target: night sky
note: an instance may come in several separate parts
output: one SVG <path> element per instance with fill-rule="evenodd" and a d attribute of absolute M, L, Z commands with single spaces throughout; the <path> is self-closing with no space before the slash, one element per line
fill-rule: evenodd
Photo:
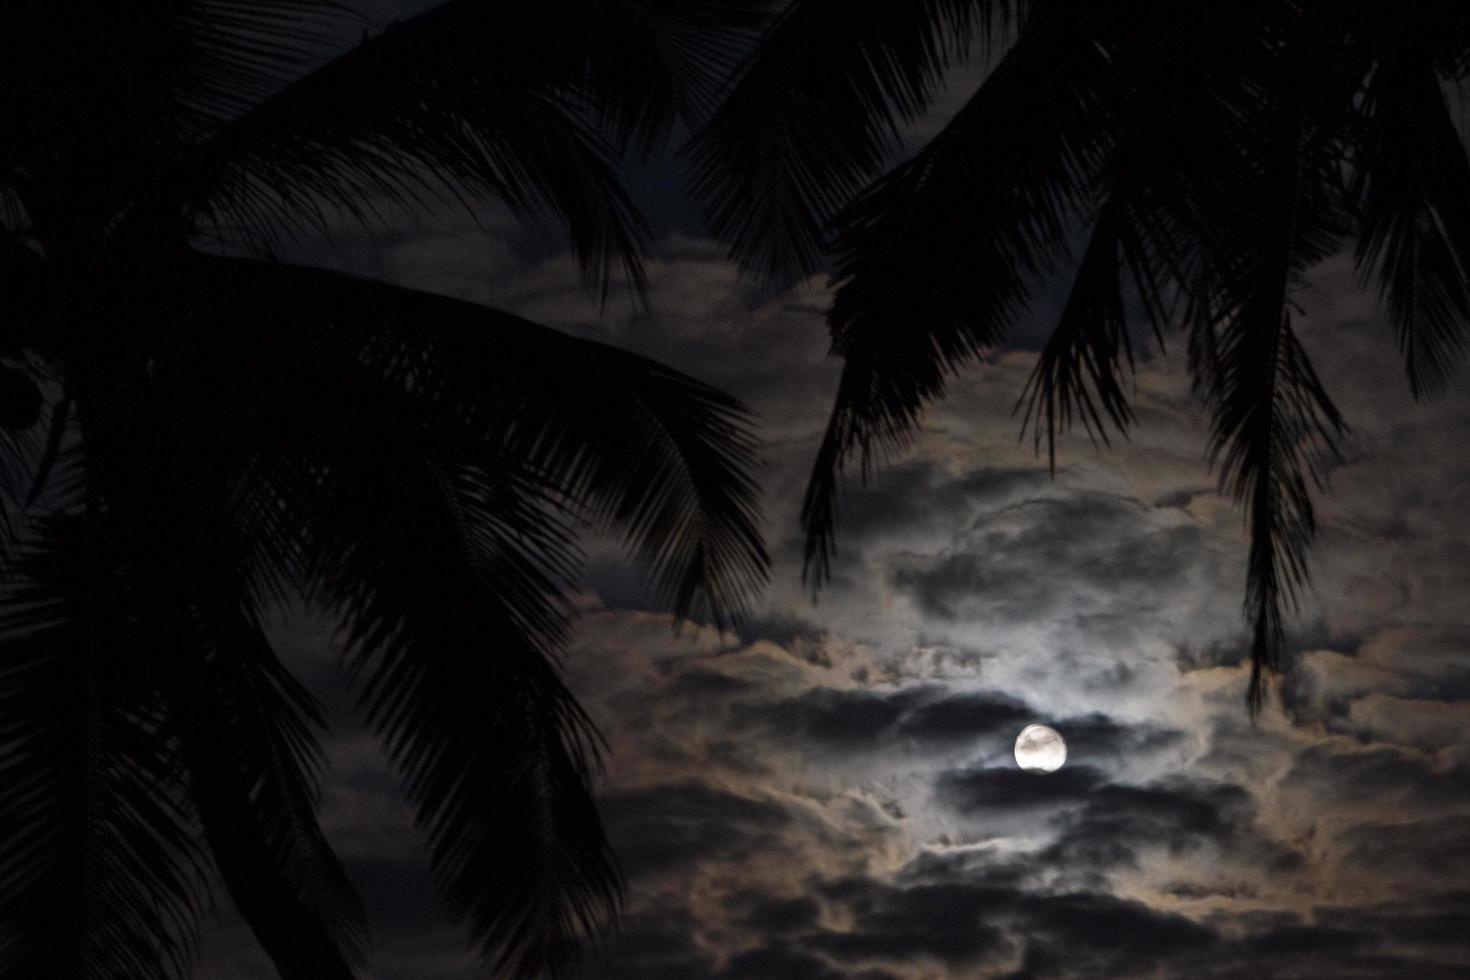
<path fill-rule="evenodd" d="M 1013 332 L 1017 346 L 958 378 L 913 448 L 845 501 L 833 582 L 814 600 L 801 583 L 796 508 L 830 404 L 839 363 L 827 358 L 822 283 L 780 297 L 758 294 L 687 222 L 666 222 L 650 268 L 651 313 L 617 296 L 600 315 L 566 253 L 527 246 L 508 225 L 453 219 L 369 238 L 346 234 L 305 259 L 489 304 L 655 357 L 742 397 L 759 412 L 773 581 L 737 632 L 673 623 L 621 562 L 616 542 L 588 538 L 580 635 L 563 664 L 571 685 L 610 742 L 601 810 L 630 882 L 622 929 L 582 977 L 658 978 L 1221 977 L 1470 977 L 1470 529 L 1470 387 L 1416 406 L 1373 298 L 1358 291 L 1346 257 L 1319 268 L 1299 327 L 1317 368 L 1353 429 L 1320 504 L 1312 583 L 1291 633 L 1292 664 L 1257 723 L 1245 711 L 1248 641 L 1241 610 L 1246 551 L 1240 512 L 1218 494 L 1203 461 L 1208 425 L 1183 373 L 1183 350 L 1151 351 L 1138 367 L 1133 440 L 1102 451 L 1080 437 L 1063 442 L 1053 479 L 1012 416 L 1051 302 Z M 364 895 L 372 922 L 371 978 L 441 980 L 485 975 L 434 899 L 422 847 L 394 777 L 336 694 L 322 821 Z M 276 628 L 287 658 L 326 695 L 337 649 L 326 628 L 295 616 Z M 200 976 L 272 976 L 246 934 L 222 912 Z M 1047 775 L 1018 770 L 1010 751 L 1017 732 L 1032 721 L 1057 727 L 1070 747 L 1066 767 Z M 641 181 L 657 214 L 660 177 Z"/>

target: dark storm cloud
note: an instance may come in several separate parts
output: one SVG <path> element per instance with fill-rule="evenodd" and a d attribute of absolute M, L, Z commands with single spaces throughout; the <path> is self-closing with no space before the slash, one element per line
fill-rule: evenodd
<path fill-rule="evenodd" d="M 855 544 L 928 526 L 947 531 L 956 525 L 956 519 L 975 509 L 993 510 L 1008 504 L 1054 490 L 1055 484 L 1045 467 L 986 467 L 959 476 L 934 463 L 925 461 L 898 464 L 883 472 L 879 480 L 844 499 L 842 516 L 844 541 L 851 539 Z"/>
<path fill-rule="evenodd" d="M 1343 860 L 1349 865 L 1385 876 L 1420 878 L 1444 878 L 1450 881 L 1470 881 L 1470 818 L 1462 814 L 1426 820 L 1401 820 L 1365 823 L 1343 830 L 1336 840 L 1343 849 Z"/>
<path fill-rule="evenodd" d="M 1251 954 L 1279 961 L 1280 957 L 1315 953 L 1327 948 L 1339 953 L 1355 952 L 1374 943 L 1374 939 L 1360 931 L 1329 926 L 1307 925 L 1291 925 L 1275 928 L 1247 938 L 1240 945 Z"/>
<path fill-rule="evenodd" d="M 1066 741 L 1069 763 L 1087 764 L 1118 763 L 1134 758 L 1174 748 L 1185 742 L 1187 736 L 1182 731 L 1150 723 L 1123 723 L 1098 711 L 1089 714 L 1047 722 L 1062 733 Z"/>
<path fill-rule="evenodd" d="M 1002 930 L 986 921 L 1012 906 L 1018 897 L 1013 890 L 959 882 L 900 887 L 867 878 L 852 876 L 822 883 L 818 890 L 827 901 L 842 906 L 854 923 L 852 930 L 817 932 L 805 938 L 805 943 L 843 962 L 860 964 L 872 960 L 903 962 L 919 957 L 936 959 L 955 969 L 1008 955 L 1014 947 Z"/>
<path fill-rule="evenodd" d="M 814 899 L 808 896 L 782 897 L 769 895 L 755 889 L 744 889 L 726 897 L 724 904 L 736 921 L 758 935 L 784 935 L 814 927 L 820 915 L 820 907 Z"/>
<path fill-rule="evenodd" d="M 1035 855 L 1038 861 L 1062 871 L 1082 874 L 1138 866 L 1141 853 L 1159 848 L 1176 857 L 1208 847 L 1246 866 L 1282 875 L 1299 869 L 1305 860 L 1299 852 L 1270 838 L 1258 824 L 1255 800 L 1247 790 L 1233 784 L 1178 778 L 1138 785 L 1112 782 L 1105 772 L 1095 767 L 1069 764 L 1057 772 L 1041 775 L 1009 767 L 950 770 L 937 777 L 935 798 L 955 812 L 978 823 L 1008 822 L 1019 814 L 1028 814 L 1034 825 L 1054 828 L 1057 837 Z"/>
<path fill-rule="evenodd" d="M 1080 493 L 1068 498 L 1030 500 L 983 517 L 959 548 L 935 560 L 898 564 L 891 573 L 893 586 L 909 593 L 923 612 L 943 621 L 1035 622 L 1086 588 L 1114 597 L 1134 614 L 1160 608 L 1189 568 L 1199 560 L 1202 532 L 1192 524 L 1161 525 L 1148 519 L 1147 510 L 1136 502 L 1095 493 Z"/>
<path fill-rule="evenodd" d="M 687 980 L 691 978 L 711 976 L 715 969 L 715 959 L 694 940 L 700 923 L 686 908 L 668 903 L 658 908 L 639 911 L 624 917 L 616 934 L 603 950 L 584 956 L 578 965 L 580 980 Z"/>
<path fill-rule="evenodd" d="M 1283 787 L 1307 792 L 1313 799 L 1338 803 L 1394 807 L 1403 813 L 1411 814 L 1448 807 L 1470 805 L 1470 766 L 1460 763 L 1440 769 L 1420 754 L 1386 746 L 1351 748 L 1330 742 L 1311 745 L 1298 755 L 1293 766 L 1283 779 Z"/>
<path fill-rule="evenodd" d="M 795 696 L 738 710 L 734 716 L 737 724 L 748 727 L 758 727 L 785 739 L 799 738 L 818 743 L 877 747 L 880 740 L 891 732 L 909 711 L 942 693 L 939 688 L 928 685 L 917 685 L 895 690 L 815 687 Z"/>
<path fill-rule="evenodd" d="M 1037 715 L 1023 700 L 997 691 L 979 690 L 952 693 L 944 685 L 929 683 L 893 688 L 846 689 L 815 687 L 794 696 L 740 707 L 734 715 L 737 724 L 789 739 L 798 738 L 822 745 L 835 745 L 850 749 L 875 751 L 901 744 L 934 745 L 944 743 L 958 743 L 1003 735 L 1008 739 Z"/>
<path fill-rule="evenodd" d="M 611 793 L 603 797 L 599 806 L 610 838 L 630 877 L 652 874 L 706 861 L 730 860 L 758 852 L 774 852 L 781 844 L 780 831 L 791 821 L 787 812 L 779 805 L 734 794 L 698 782 L 690 781 Z"/>
<path fill-rule="evenodd" d="M 925 741 L 936 742 L 964 741 L 1000 733 L 1013 734 L 1035 717 L 1035 711 L 1023 701 L 1013 696 L 995 691 L 971 691 L 945 696 L 916 707 L 901 719 L 897 727 L 902 734 Z"/>
<path fill-rule="evenodd" d="M 1051 893 L 963 880 L 902 886 L 857 875 L 821 882 L 816 888 L 825 901 L 839 908 L 853 922 L 850 930 L 816 932 L 802 939 L 803 944 L 855 968 L 876 963 L 912 963 L 918 960 L 939 960 L 953 973 L 965 975 L 986 964 L 991 966 L 1020 957 L 1024 965 L 1018 976 L 1128 976 L 1176 956 L 1205 956 L 1222 941 L 1215 929 L 1182 916 L 1152 909 L 1142 903 L 1099 892 Z M 932 877 L 941 865 L 931 864 L 923 874 Z"/>
<path fill-rule="evenodd" d="M 1030 887 L 1034 882 L 1037 869 L 1028 856 L 1004 855 L 995 847 L 971 847 L 956 850 L 922 851 L 895 874 L 893 883 L 903 887 L 952 883 L 958 881 L 970 886 L 1012 891 Z"/>
<path fill-rule="evenodd" d="M 780 945 L 742 952 L 731 958 L 728 966 L 718 974 L 718 980 L 899 980 L 893 974 L 880 970 L 865 970 L 855 973 L 837 967 L 815 956 Z"/>
<path fill-rule="evenodd" d="M 1139 852 L 1160 847 L 1175 857 L 1209 846 L 1244 866 L 1253 866 L 1275 876 L 1301 869 L 1305 858 L 1296 850 L 1269 838 L 1257 822 L 1255 800 L 1242 786 L 1177 779 L 1139 786 L 1114 784 L 1099 787 L 1089 794 L 1083 809 L 1057 818 L 1062 829 L 1056 841 L 1041 852 L 1041 859 L 1065 870 L 1106 870 L 1119 865 L 1136 866 Z"/>
<path fill-rule="evenodd" d="M 1077 773 L 1077 765 L 1117 764 L 1178 746 L 1186 739 L 1182 731 L 1149 723 L 1125 723 L 1099 712 L 1057 719 L 1047 718 L 1019 697 L 992 689 L 959 690 L 935 682 L 892 688 L 844 688 L 814 687 L 794 696 L 768 701 L 751 700 L 736 707 L 732 715 L 738 727 L 760 730 L 789 743 L 793 739 L 858 751 L 877 751 L 897 746 L 917 749 L 946 746 L 1005 747 L 1027 723 L 1043 721 L 1056 727 L 1068 741 L 1069 772 Z M 699 681 L 700 687 L 718 687 L 719 683 L 712 678 Z M 732 685 L 731 693 L 744 690 Z"/>
<path fill-rule="evenodd" d="M 1027 897 L 1020 904 L 1023 934 L 1029 938 L 1028 954 L 1038 951 L 1054 965 L 1064 965 L 1068 976 L 1108 976 L 1131 975 L 1154 969 L 1164 959 L 1205 954 L 1220 941 L 1217 932 L 1188 918 L 1151 908 L 1143 903 L 1106 894 L 1087 892 Z M 1031 959 L 1033 972 L 1041 965 Z"/>
<path fill-rule="evenodd" d="M 687 668 L 677 672 L 669 682 L 665 694 L 676 701 L 691 700 L 696 702 L 717 701 L 752 692 L 758 686 L 748 680 L 714 670 L 694 668 Z"/>
<path fill-rule="evenodd" d="M 742 643 L 748 644 L 763 640 L 785 647 L 799 641 L 809 642 L 820 639 L 825 631 L 818 626 L 802 618 L 783 613 L 775 613 L 766 615 L 748 616 L 735 626 Z"/>
<path fill-rule="evenodd" d="M 1358 907 L 1321 907 L 1314 909 L 1313 916 L 1317 923 L 1350 931 L 1357 935 L 1373 935 L 1383 942 L 1437 951 L 1441 955 L 1470 964 L 1470 891 L 1424 892 L 1416 895 L 1414 902 L 1397 902 Z"/>
<path fill-rule="evenodd" d="M 1218 914 L 1214 917 L 1221 927 L 1243 934 L 1216 947 L 1208 958 L 1182 957 L 1174 962 L 1188 969 L 1190 975 L 1215 980 L 1257 980 L 1261 975 L 1308 980 L 1328 977 L 1367 980 L 1446 980 L 1465 976 L 1470 960 L 1465 954 L 1464 922 L 1397 909 L 1349 909 L 1317 908 L 1309 922 L 1289 913 Z M 1438 943 L 1446 928 L 1462 927 L 1459 942 Z M 1401 929 L 1399 918 L 1410 925 Z"/>
<path fill-rule="evenodd" d="M 935 786 L 938 799 L 960 813 L 977 817 L 1024 810 L 1052 810 L 1071 805 L 1082 805 L 1095 790 L 1107 783 L 1107 775 L 1094 767 L 1069 765 L 1055 772 L 1042 775 L 1011 767 L 950 770 L 940 775 Z"/>

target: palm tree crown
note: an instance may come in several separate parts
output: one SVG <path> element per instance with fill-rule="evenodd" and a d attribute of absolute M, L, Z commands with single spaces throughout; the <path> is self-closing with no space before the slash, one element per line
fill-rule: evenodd
<path fill-rule="evenodd" d="M 1321 482 L 1345 426 L 1293 330 L 1293 299 L 1311 266 L 1353 241 L 1358 271 L 1382 296 L 1416 397 L 1443 387 L 1463 354 L 1470 313 L 1470 167 L 1443 90 L 1470 72 L 1470 6 L 1451 2 L 1395 4 L 1379 0 L 1208 0 L 1102 3 L 1091 0 L 920 0 L 853 7 L 830 0 L 791 0 L 688 151 L 710 220 L 747 272 L 777 286 L 803 279 L 833 259 L 832 350 L 845 361 L 833 410 L 804 501 L 808 577 L 820 584 L 833 557 L 837 491 L 843 469 L 855 459 L 863 473 L 904 444 L 954 371 L 995 349 L 1046 273 L 1071 265 L 1071 290 L 1018 407 L 1055 467 L 1055 435 L 1078 419 L 1095 440 L 1129 429 L 1130 314 L 1137 311 L 1160 339 L 1184 332 L 1194 384 L 1213 415 L 1208 457 L 1247 516 L 1250 540 L 1245 603 L 1253 632 L 1249 706 L 1255 712 L 1284 647 L 1284 620 L 1306 578 L 1314 521 L 1308 483 Z M 926 111 L 949 69 L 977 43 L 1003 50 L 985 80 L 937 135 L 885 173 L 901 125 Z"/>
<path fill-rule="evenodd" d="M 577 530 L 588 522 L 618 530 L 676 611 L 724 621 L 764 578 L 748 412 L 729 397 L 656 363 L 481 306 L 275 260 L 274 245 L 347 215 L 370 223 L 381 209 L 483 201 L 561 221 L 590 283 L 605 292 L 616 273 L 641 289 L 642 223 L 617 178 L 620 156 L 658 146 L 678 118 L 697 119 L 713 94 L 706 73 L 725 65 L 749 26 L 739 7 L 698 0 L 566 0 L 510 5 L 454 0 L 377 31 L 329 0 L 157 0 L 128 4 L 19 0 L 4 8 L 0 236 L 8 316 L 0 372 L 5 518 L 0 627 L 0 974 L 31 977 L 169 977 L 187 974 L 207 884 L 217 877 L 284 978 L 349 978 L 362 957 L 362 910 L 314 815 L 321 710 L 270 649 L 262 612 L 301 595 L 340 624 L 362 709 L 405 779 L 445 902 L 501 976 L 554 973 L 578 938 L 616 910 L 621 884 L 588 789 L 599 751 L 596 733 L 559 678 L 554 659 L 569 632 Z"/>

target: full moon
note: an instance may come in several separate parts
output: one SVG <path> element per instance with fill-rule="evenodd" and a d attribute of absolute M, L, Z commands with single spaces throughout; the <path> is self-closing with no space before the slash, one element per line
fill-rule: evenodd
<path fill-rule="evenodd" d="M 1017 763 L 1025 771 L 1054 772 L 1064 764 L 1067 754 L 1065 741 L 1057 731 L 1047 725 L 1033 724 L 1025 727 L 1018 736 L 1015 743 L 1014 752 Z"/>

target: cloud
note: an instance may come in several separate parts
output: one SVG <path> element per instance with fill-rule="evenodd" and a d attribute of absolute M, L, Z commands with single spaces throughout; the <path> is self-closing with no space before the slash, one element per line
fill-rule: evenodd
<path fill-rule="evenodd" d="M 1141 425 L 1107 454 L 1067 439 L 1055 480 L 1017 437 L 1010 410 L 1036 355 L 1010 351 L 955 377 L 906 456 L 844 496 L 836 579 L 815 604 L 801 582 L 796 508 L 835 383 L 819 290 L 796 301 L 768 300 L 746 288 L 710 242 L 671 238 L 649 267 L 655 310 L 615 304 L 605 317 L 577 286 L 573 262 L 498 243 L 497 234 L 458 226 L 443 235 L 342 252 L 343 260 L 378 262 L 385 274 L 499 305 L 580 334 L 640 350 L 735 392 L 761 411 L 775 577 L 737 633 L 673 627 L 607 542 L 591 540 L 580 637 L 564 661 L 567 679 L 611 743 L 602 813 L 630 878 L 629 913 L 603 959 L 583 964 L 582 978 L 933 980 L 936 976 L 1285 978 L 1470 976 L 1465 869 L 1467 645 L 1465 530 L 1449 520 L 1470 473 L 1462 458 L 1470 417 L 1464 392 L 1419 409 L 1402 392 L 1389 340 L 1359 304 L 1312 312 L 1302 332 L 1321 348 L 1316 364 L 1356 427 L 1346 464 L 1335 469 L 1303 616 L 1291 626 L 1297 666 L 1276 710 L 1251 724 L 1241 711 L 1246 640 L 1239 609 L 1244 553 L 1239 513 L 1217 495 L 1201 460 L 1208 424 L 1189 392 L 1179 351 L 1140 360 L 1133 395 Z M 367 763 L 372 741 L 346 726 L 333 742 L 325 812 L 373 906 L 394 922 L 374 956 L 373 977 L 466 977 L 459 937 L 398 863 L 415 845 L 391 775 Z M 1010 740 L 1032 720 L 1057 726 L 1069 743 L 1069 765 L 1044 777 L 1010 767 Z"/>
<path fill-rule="evenodd" d="M 1297 792 L 1319 806 L 1353 807 L 1382 812 L 1417 814 L 1470 805 L 1470 767 L 1463 763 L 1440 767 L 1423 755 L 1388 746 L 1348 746 L 1337 740 L 1308 746 L 1298 756 L 1283 781 L 1283 788 Z"/>
<path fill-rule="evenodd" d="M 797 737 L 816 743 L 836 743 L 855 749 L 871 748 L 896 728 L 900 720 L 915 707 L 939 693 L 937 689 L 925 685 L 894 690 L 850 689 L 814 687 L 796 696 L 779 701 L 760 704 L 735 714 L 736 724 L 762 728 L 768 734 L 786 738 Z"/>
<path fill-rule="evenodd" d="M 860 964 L 875 960 L 904 963 L 917 958 L 939 961 L 954 971 L 1006 957 L 1015 949 L 1012 939 L 986 920 L 1016 900 L 1016 894 L 1005 889 L 955 882 L 897 887 L 860 876 L 821 883 L 819 890 L 825 900 L 839 906 L 852 922 L 852 929 L 823 931 L 807 936 L 803 942 L 845 963 Z"/>
<path fill-rule="evenodd" d="M 753 888 L 731 894 L 726 899 L 726 905 L 740 924 L 760 935 L 784 935 L 809 929 L 816 925 L 820 916 L 820 906 L 811 896 L 784 897 L 769 895 Z"/>
<path fill-rule="evenodd" d="M 1403 819 L 1390 822 L 1372 822 L 1355 825 L 1339 833 L 1335 841 L 1346 864 L 1378 878 L 1416 885 L 1427 881 L 1440 880 L 1449 885 L 1470 880 L 1470 814 L 1462 813 L 1430 820 Z"/>
<path fill-rule="evenodd" d="M 792 819 L 781 805 L 728 792 L 699 782 L 689 781 L 612 792 L 600 799 L 600 808 L 609 836 L 630 876 L 652 875 L 710 861 L 738 859 L 759 852 L 771 852 L 781 846 L 780 832 Z"/>
<path fill-rule="evenodd" d="M 1138 867 L 1143 853 L 1160 849 L 1176 859 L 1208 847 L 1214 858 L 1224 857 L 1238 867 L 1252 867 L 1264 874 L 1278 876 L 1301 869 L 1306 858 L 1294 849 L 1269 838 L 1268 832 L 1256 822 L 1256 804 L 1250 793 L 1240 786 L 1177 778 L 1143 786 L 1112 784 L 1099 787 L 1089 794 L 1080 812 L 1063 814 L 1055 821 L 1062 829 L 1056 840 L 1041 852 L 1042 859 L 1065 871 L 1105 871 L 1120 866 Z"/>
<path fill-rule="evenodd" d="M 965 691 L 937 698 L 915 708 L 901 719 L 897 727 L 902 734 L 923 742 L 969 742 L 981 737 L 1000 735 L 1012 736 L 1035 717 L 1035 710 L 1015 696 L 995 691 Z"/>
<path fill-rule="evenodd" d="M 942 621 L 973 620 L 1027 623 L 1050 617 L 1065 606 L 1074 616 L 1078 611 L 1101 613 L 1109 602 L 1121 601 L 1144 613 L 1159 611 L 1160 601 L 1196 562 L 1202 540 L 1201 532 L 1191 524 L 1163 520 L 1139 504 L 1099 494 L 1080 493 L 1070 498 L 1029 500 L 981 517 L 955 550 L 932 561 L 897 566 L 893 574 L 894 585 L 911 593 L 920 609 Z"/>
<path fill-rule="evenodd" d="M 581 960 L 579 975 L 584 980 L 685 980 L 689 978 L 712 976 L 716 961 L 696 940 L 700 922 L 685 908 L 667 903 L 661 908 L 636 911 L 624 917 L 617 933 L 604 949 L 591 951 Z"/>
<path fill-rule="evenodd" d="M 1150 722 L 1125 723 L 1099 712 L 1092 712 L 1086 715 L 1050 721 L 1051 725 L 1063 734 L 1066 741 L 1069 761 L 1080 764 L 1119 766 L 1158 754 L 1188 747 L 1191 740 L 1186 733 L 1178 729 Z"/>
<path fill-rule="evenodd" d="M 936 794 L 939 800 L 962 814 L 982 820 L 997 814 L 1008 815 L 1017 811 L 1053 811 L 1062 807 L 1083 804 L 1091 793 L 1106 783 L 1106 773 L 1089 766 L 1069 765 L 1055 772 L 1041 775 L 1012 767 L 954 770 L 941 775 L 936 786 Z"/>
<path fill-rule="evenodd" d="M 783 946 L 773 946 L 738 953 L 718 975 L 718 980 L 897 980 L 894 975 L 882 970 L 865 970 L 855 973 L 833 967 L 830 963 L 812 955 Z"/>
<path fill-rule="evenodd" d="M 1024 934 L 1029 937 L 1027 965 L 1022 972 L 1030 975 L 1101 976 L 1140 975 L 1159 968 L 1163 962 L 1184 957 L 1203 957 L 1219 942 L 1219 935 L 1210 928 L 1179 915 L 1153 909 L 1143 903 L 1106 894 L 1084 892 L 1030 897 L 1021 906 Z"/>

